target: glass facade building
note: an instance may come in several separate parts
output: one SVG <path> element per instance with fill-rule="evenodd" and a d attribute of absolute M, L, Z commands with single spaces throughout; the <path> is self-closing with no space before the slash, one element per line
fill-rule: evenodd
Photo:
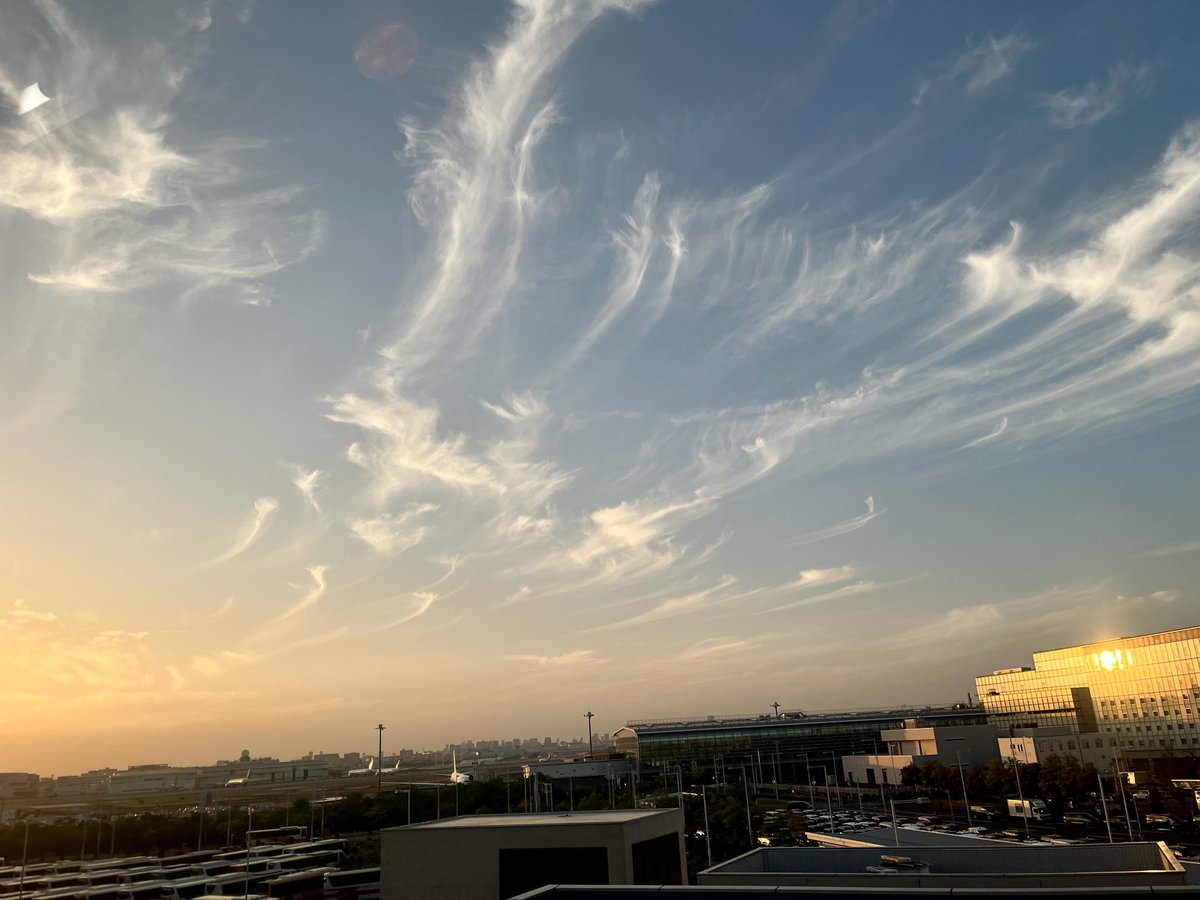
<path fill-rule="evenodd" d="M 1091 748 L 1103 747 L 1126 768 L 1165 759 L 1191 760 L 1200 755 L 1200 626 L 1034 653 L 1032 667 L 1005 669 L 975 679 L 978 696 L 990 723 L 1000 731 L 1065 725 Z"/>
<path fill-rule="evenodd" d="M 744 763 L 763 767 L 782 766 L 780 780 L 795 782 L 811 777 L 811 770 L 826 767 L 832 777 L 842 778 L 841 757 L 875 752 L 881 747 L 880 730 L 904 727 L 906 720 L 916 719 L 927 725 L 976 725 L 985 723 L 984 711 L 977 708 L 929 709 L 805 716 L 800 714 L 751 718 L 710 718 L 701 720 L 632 722 L 614 732 L 614 750 L 636 760 L 644 768 L 683 764 L 709 765 L 716 759 L 731 769 Z"/>

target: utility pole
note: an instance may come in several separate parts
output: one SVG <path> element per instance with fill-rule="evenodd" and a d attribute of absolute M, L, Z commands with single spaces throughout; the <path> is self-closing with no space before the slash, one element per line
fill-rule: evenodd
<path fill-rule="evenodd" d="M 588 721 L 589 757 L 590 761 L 593 757 L 593 745 L 592 718 L 594 717 L 593 712 L 589 711 L 584 714 Z"/>
<path fill-rule="evenodd" d="M 385 727 L 381 722 L 376 727 L 379 733 L 378 754 L 376 765 L 377 777 L 377 794 L 382 792 L 382 767 L 383 761 L 382 738 Z"/>

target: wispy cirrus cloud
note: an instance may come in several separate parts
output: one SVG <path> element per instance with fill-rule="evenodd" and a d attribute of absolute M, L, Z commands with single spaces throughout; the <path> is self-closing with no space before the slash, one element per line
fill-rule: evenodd
<path fill-rule="evenodd" d="M 970 45 L 938 74 L 920 83 L 913 99 L 913 105 L 919 105 L 931 90 L 943 85 L 960 85 L 967 93 L 977 94 L 1004 78 L 1012 74 L 1019 59 L 1036 47 L 1036 43 L 1024 34 L 1015 31 L 998 37 L 988 34 L 977 44 Z"/>
<path fill-rule="evenodd" d="M 173 125 L 169 107 L 204 51 L 205 17 L 154 17 L 159 34 L 144 23 L 114 44 L 78 27 L 71 11 L 50 1 L 40 7 L 42 17 L 28 26 L 40 31 L 58 90 L 42 109 L 0 144 L 0 209 L 19 211 L 52 227 L 60 237 L 31 260 L 28 277 L 36 284 L 74 293 L 127 294 L 159 283 L 173 283 L 192 296 L 218 287 L 245 302 L 261 303 L 266 295 L 259 280 L 309 255 L 321 240 L 321 218 L 300 206 L 301 192 L 295 187 L 251 188 L 247 176 L 267 147 L 261 140 L 211 139 L 184 147 Z M 117 54 L 132 56 L 144 76 L 131 84 L 112 61 Z M 18 29 L 9 40 L 22 40 Z"/>
<path fill-rule="evenodd" d="M 1156 558 L 1200 552 L 1200 540 L 1194 541 L 1175 543 L 1148 550 L 1141 554 L 1143 557 L 1152 558 Z"/>
<path fill-rule="evenodd" d="M 1078 88 L 1068 88 L 1043 96 L 1038 103 L 1046 110 L 1050 121 L 1057 126 L 1068 129 L 1093 125 L 1116 114 L 1133 100 L 1150 89 L 1153 83 L 1153 68 L 1150 64 L 1121 61 L 1110 67 L 1105 80 L 1093 80 Z"/>
<path fill-rule="evenodd" d="M 272 497 L 261 497 L 255 501 L 253 510 L 238 529 L 227 549 L 208 564 L 218 565 L 241 555 L 261 538 L 272 516 L 278 507 L 278 501 Z"/>
<path fill-rule="evenodd" d="M 270 276 L 312 254 L 323 238 L 323 220 L 299 185 L 262 186 L 261 175 L 268 170 L 266 141 L 252 137 L 202 134 L 177 120 L 175 103 L 207 52 L 213 11 L 207 3 L 138 17 L 123 29 L 96 29 L 85 11 L 49 1 L 10 12 L 0 33 L 0 91 L 11 96 L 18 68 L 53 86 L 46 101 L 11 122 L 0 116 L 0 218 L 21 229 L 24 237 L 0 256 L 9 275 L 7 315 L 17 327 L 0 336 L 0 376 L 22 386 L 4 412 L 14 427 L 36 427 L 71 408 L 88 387 L 79 372 L 121 335 L 111 330 L 115 317 L 129 322 L 164 305 L 163 296 L 184 301 L 202 298 L 262 305 L 274 298 Z"/>
<path fill-rule="evenodd" d="M 816 543 L 854 532 L 864 527 L 887 510 L 881 509 L 877 510 L 874 496 L 868 496 L 865 501 L 866 512 L 861 515 L 825 528 L 807 532 L 792 542 L 798 546 Z"/>
<path fill-rule="evenodd" d="M 852 565 L 843 566 L 821 569 L 810 569 L 801 571 L 796 579 L 780 586 L 777 590 L 792 590 L 816 587 L 848 580 L 854 577 L 857 573 L 856 567 Z"/>
<path fill-rule="evenodd" d="M 398 618 L 381 626 L 378 630 L 387 630 L 412 621 L 426 614 L 438 599 L 439 594 L 429 591 L 419 591 L 411 593 L 411 598 L 416 602 L 409 604 L 409 610 Z"/>
<path fill-rule="evenodd" d="M 415 524 L 418 519 L 439 508 L 436 504 L 426 503 L 414 505 L 399 513 L 382 515 L 367 519 L 353 520 L 347 524 L 352 534 L 381 556 L 389 557 L 397 555 L 419 544 L 425 537 L 427 526 Z"/>
<path fill-rule="evenodd" d="M 515 662 L 528 662 L 540 667 L 572 667 L 587 663 L 595 663 L 600 661 L 596 659 L 595 650 L 582 649 L 561 654 L 549 656 L 530 654 L 521 654 L 505 655 L 504 660 Z"/>
<path fill-rule="evenodd" d="M 320 512 L 321 508 L 316 496 L 316 491 L 319 484 L 326 476 L 320 469 L 307 469 L 298 465 L 288 464 L 286 468 L 292 483 L 300 493 L 306 505 L 316 512 Z"/>
<path fill-rule="evenodd" d="M 1003 416 L 993 429 L 986 434 L 963 445 L 960 449 L 969 449 L 993 441 L 1001 436 L 1007 431 L 1009 422 L 1007 416 Z"/>
<path fill-rule="evenodd" d="M 763 610 L 761 614 L 772 614 L 798 608 L 810 607 L 886 590 L 904 583 L 908 579 L 882 582 L 871 580 L 861 580 L 849 585 L 830 591 L 814 594 L 806 594 L 799 599 Z"/>
<path fill-rule="evenodd" d="M 301 599 L 287 609 L 279 616 L 277 621 L 282 621 L 290 618 L 316 605 L 324 595 L 327 587 L 325 573 L 328 569 L 328 565 L 313 565 L 307 567 L 306 571 L 312 580 L 312 584 L 306 591 Z"/>

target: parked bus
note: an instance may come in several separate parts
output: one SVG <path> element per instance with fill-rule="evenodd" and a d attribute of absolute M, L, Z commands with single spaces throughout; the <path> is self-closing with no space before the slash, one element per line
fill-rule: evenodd
<path fill-rule="evenodd" d="M 206 862 L 193 864 L 190 868 L 197 876 L 201 876 L 207 878 L 222 874 L 227 874 L 230 870 L 232 865 L 229 860 L 221 859 L 216 859 Z"/>
<path fill-rule="evenodd" d="M 331 850 L 316 853 L 289 855 L 276 858 L 268 861 L 268 871 L 278 872 L 289 871 L 297 871 L 322 867 L 336 867 L 341 861 L 341 851 Z"/>
<path fill-rule="evenodd" d="M 206 889 L 206 895 L 215 896 L 241 896 L 250 891 L 258 891 L 262 884 L 271 877 L 272 873 L 263 872 L 246 874 L 239 872 L 233 872 L 210 879 Z"/>
<path fill-rule="evenodd" d="M 202 850 L 161 857 L 158 861 L 164 868 L 171 866 L 182 865 L 191 865 L 208 861 L 214 858 L 218 851 L 214 850 Z"/>
<path fill-rule="evenodd" d="M 156 880 L 154 881 L 140 881 L 126 884 L 121 886 L 118 892 L 118 900 L 160 900 L 163 881 Z"/>
<path fill-rule="evenodd" d="M 325 868 L 285 874 L 264 883 L 268 896 L 277 900 L 323 900 L 325 887 Z"/>
<path fill-rule="evenodd" d="M 160 887 L 160 900 L 196 900 L 205 896 L 207 886 L 212 879 L 208 877 L 195 877 L 176 881 L 163 883 Z"/>
<path fill-rule="evenodd" d="M 246 833 L 246 841 L 249 847 L 253 847 L 259 844 L 288 844 L 308 841 L 308 830 L 306 826 L 288 826 L 273 828 L 252 830 Z"/>
<path fill-rule="evenodd" d="M 380 889 L 380 867 L 352 870 L 338 870 L 328 871 L 325 875 L 325 900 L 378 900 Z"/>

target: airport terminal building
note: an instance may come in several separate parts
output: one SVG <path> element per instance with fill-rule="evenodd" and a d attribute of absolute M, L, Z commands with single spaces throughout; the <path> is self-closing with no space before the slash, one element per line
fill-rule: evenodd
<path fill-rule="evenodd" d="M 1100 752 L 1106 768 L 1114 764 L 1122 770 L 1154 768 L 1169 774 L 1174 767 L 1193 768 L 1200 753 L 1200 626 L 1033 653 L 1033 666 L 1003 669 L 975 679 L 978 696 L 990 722 L 1002 736 L 1010 731 L 1056 727 L 1078 734 L 1081 750 Z"/>
<path fill-rule="evenodd" d="M 966 707 L 955 709 L 908 709 L 879 712 L 809 715 L 799 712 L 784 712 L 777 716 L 715 717 L 688 720 L 631 722 L 613 732 L 614 751 L 634 760 L 642 771 L 681 765 L 711 765 L 715 759 L 730 769 L 746 764 L 755 767 L 754 780 L 761 782 L 804 783 L 813 779 L 824 782 L 823 770 L 844 784 L 841 757 L 873 753 L 879 749 L 881 730 L 901 728 L 913 719 L 929 727 L 981 725 L 987 721 L 982 709 Z"/>

